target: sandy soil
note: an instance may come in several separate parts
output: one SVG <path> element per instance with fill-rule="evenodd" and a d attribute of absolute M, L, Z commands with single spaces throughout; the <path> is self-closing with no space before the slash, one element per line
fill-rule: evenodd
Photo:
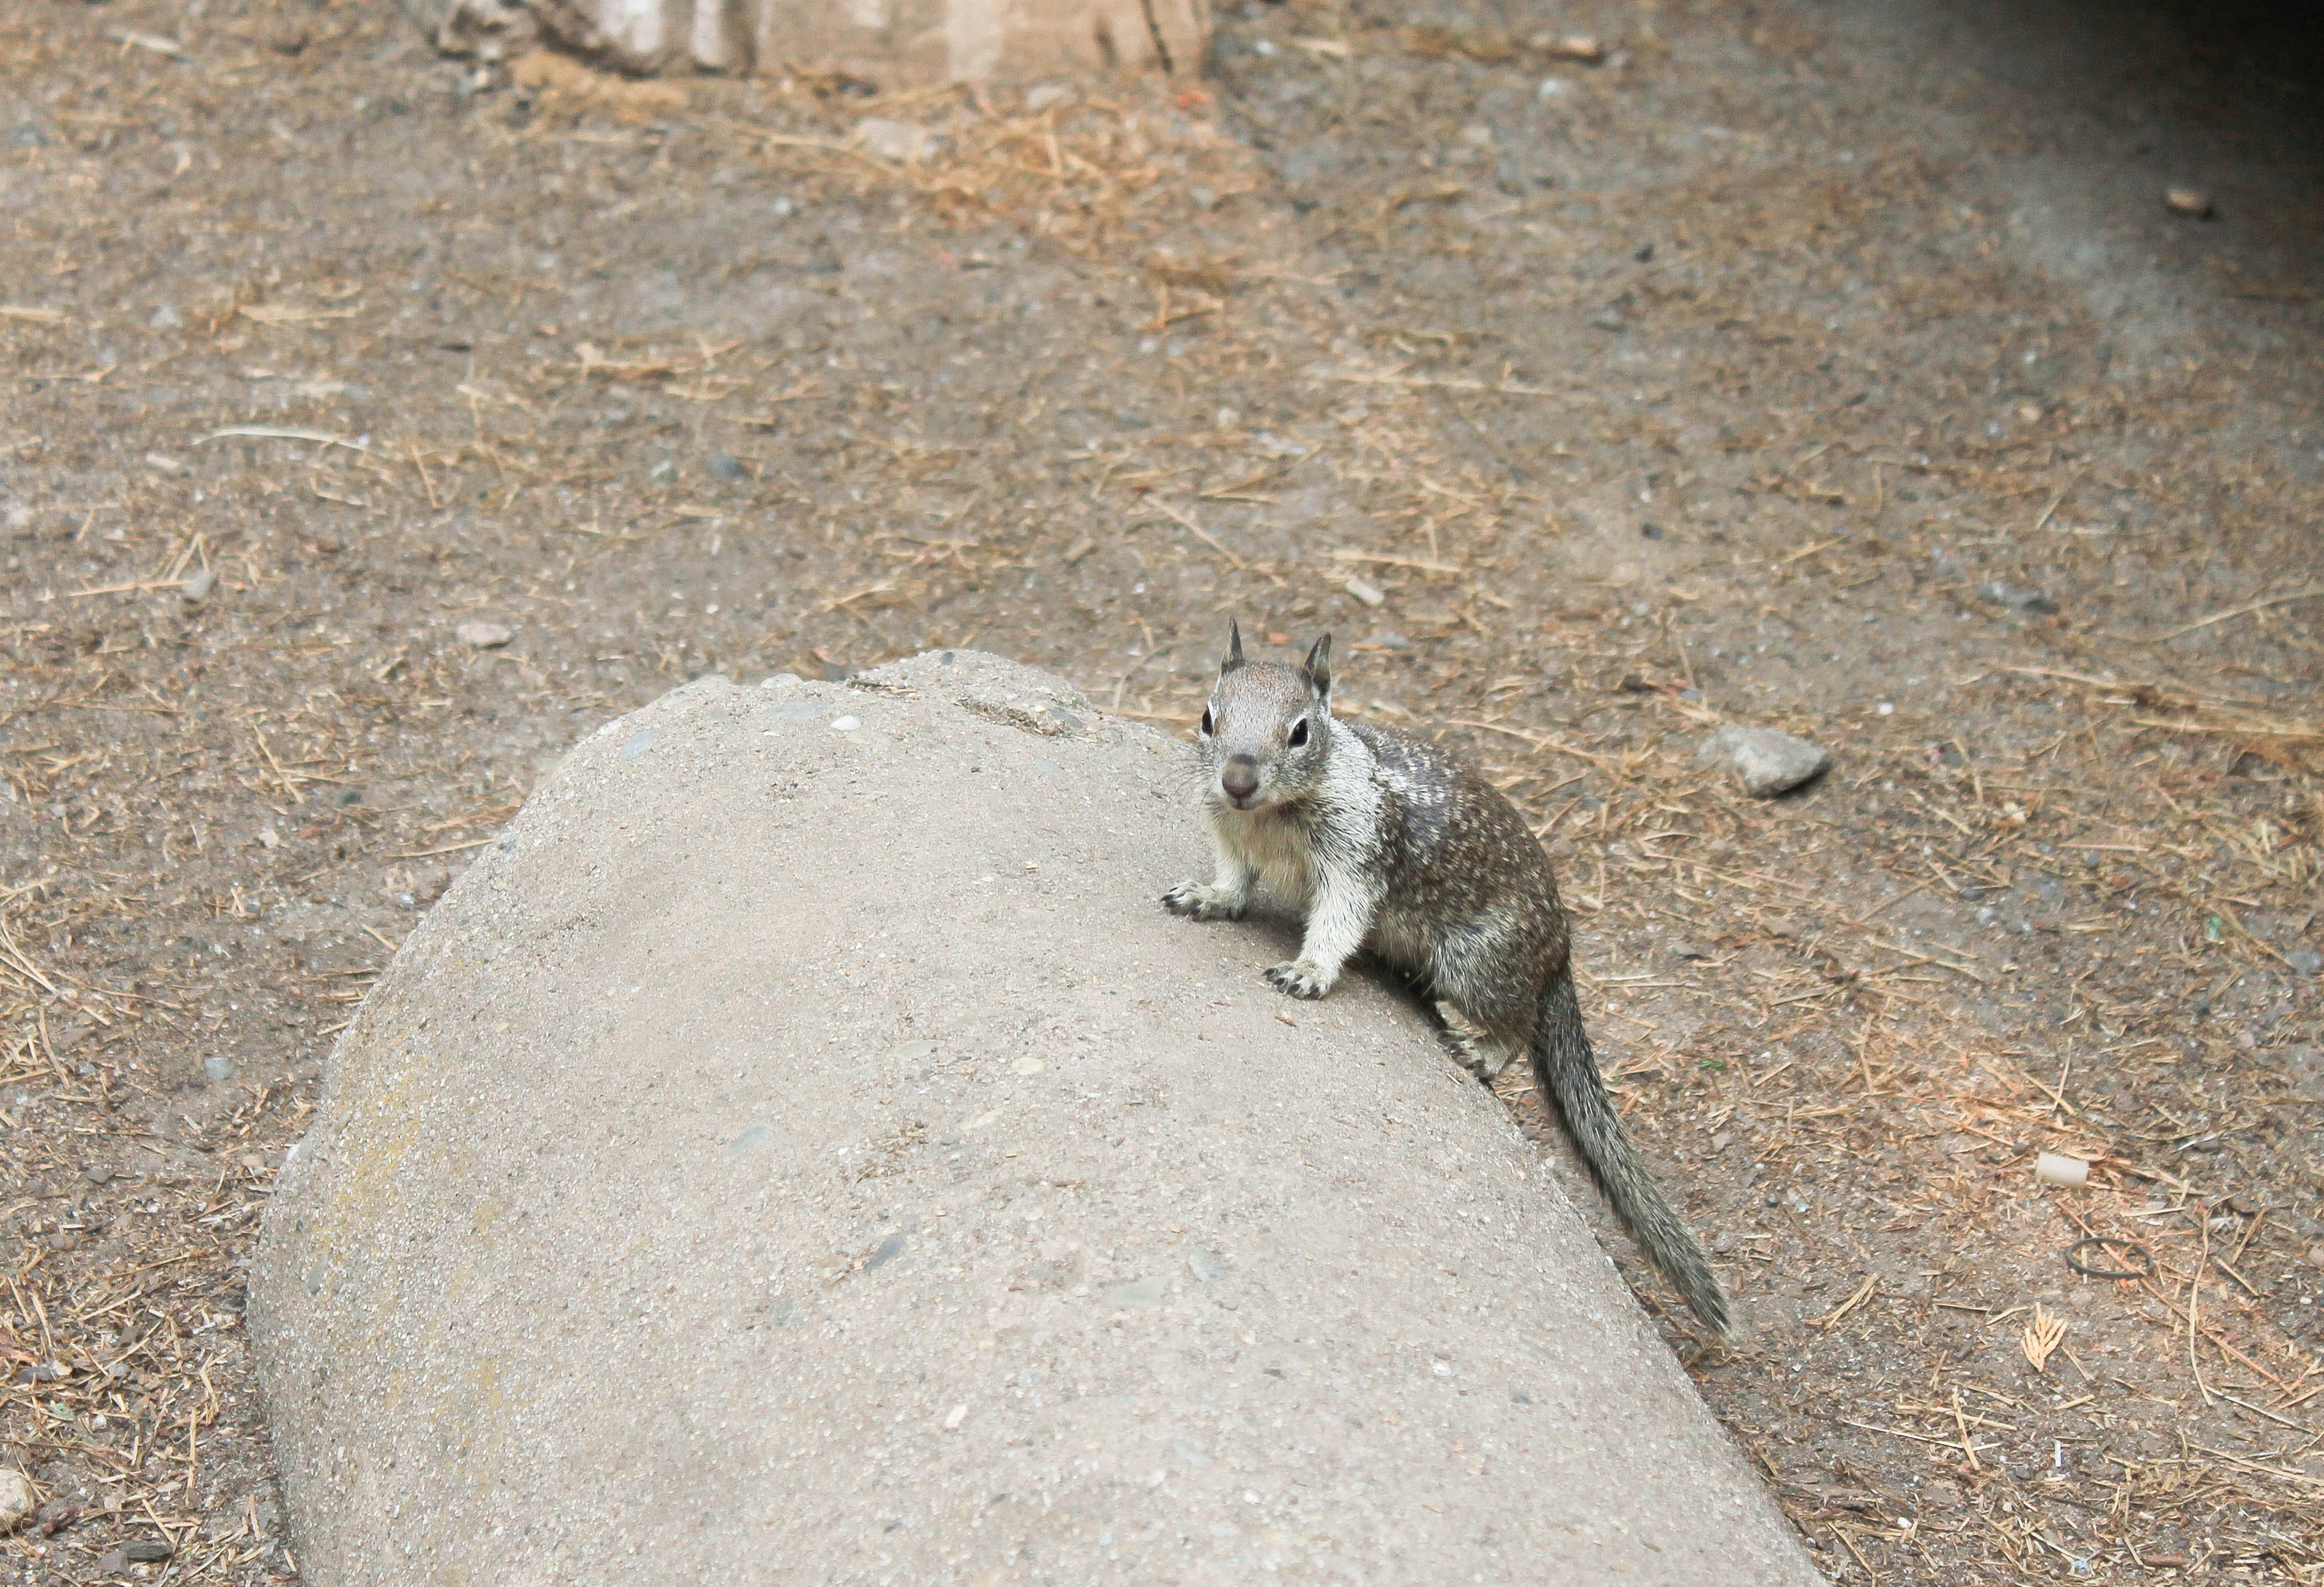
<path fill-rule="evenodd" d="M 1124 713 L 1183 729 L 1197 712 L 1227 614 L 1277 646 L 1333 630 L 1351 707 L 1439 734 L 1502 783 L 1554 846 L 1578 914 L 1589 1008 L 1635 1130 L 1722 1260 L 1751 1333 L 1713 1348 L 1666 1315 L 1672 1342 L 1840 1582 L 2324 1580 L 2319 848 L 2324 833 L 2316 100 L 2293 42 L 2132 6 L 1633 4 L 1479 12 L 1254 5 L 1226 15 L 1209 83 L 898 96 L 831 78 L 650 85 L 436 60 L 380 5 L 34 2 L 0 14 L 0 1167 L 2 1460 L 36 1477 L 55 1526 L 0 1543 L 11 1580 L 265 1582 L 296 1576 L 240 1327 L 242 1274 L 273 1168 L 307 1113 L 332 1034 L 417 917 L 576 735 L 693 675 L 853 669 L 931 644 L 982 646 L 1053 666 Z M 1832 749 L 1832 773 L 1782 801 L 1749 800 L 1693 749 L 1720 723 L 1783 725 Z M 848 148 L 866 115 L 938 135 L 915 164 Z M 2090 1162 L 2085 1188 L 2039 1184 L 2039 1151 Z M 1670 1298 L 1600 1223 L 1651 1306 Z"/>

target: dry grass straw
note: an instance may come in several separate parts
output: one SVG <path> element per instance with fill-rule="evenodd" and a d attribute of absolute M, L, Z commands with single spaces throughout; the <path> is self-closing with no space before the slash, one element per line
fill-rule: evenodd
<path fill-rule="evenodd" d="M 43 1509 L 39 1521 L 53 1527 L 106 1524 L 124 1536 L 188 1544 L 180 1573 L 196 1578 L 219 1564 L 254 1560 L 272 1550 L 271 1541 L 247 1528 L 191 1540 L 203 1520 L 182 1503 L 203 1432 L 217 1420 L 221 1403 L 208 1379 L 202 1335 L 240 1318 L 215 1303 L 230 1277 L 215 1233 L 222 1225 L 246 1224 L 262 1205 L 267 1178 L 254 1158 L 207 1182 L 175 1175 L 134 1180 L 157 1213 L 166 1201 L 174 1218 L 154 1218 L 95 1281 L 64 1273 L 52 1255 L 104 1228 L 110 1219 L 88 1204 L 99 1197 L 79 1167 L 45 1156 L 55 1140 L 0 1098 L 0 1114 L 24 1153 L 12 1159 L 22 1172 L 0 1213 L 14 1221 L 37 1207 L 56 1233 L 24 1246 L 9 1260 L 0 1300 L 0 1363 L 12 1381 L 0 1390 L 0 1449 L 27 1466 L 62 1453 L 93 1463 L 108 1495 L 101 1512 Z M 40 960 L 41 886 L 20 887 L 0 905 L 0 1085 L 18 1088 L 13 1106 L 23 1109 L 25 1084 L 45 1085 L 56 1102 L 90 1104 L 101 1130 L 122 1080 L 118 1046 L 152 1000 L 98 990 Z M 37 1526 L 1 1546 L 27 1558 L 47 1531 Z M 245 1135 L 255 1109 L 237 1121 Z"/>
<path fill-rule="evenodd" d="M 1733 710 L 1687 617 L 1796 628 L 1785 603 L 1820 590 L 1901 592 L 1980 528 L 1992 560 L 1939 591 L 1973 606 L 1981 579 L 2049 577 L 2102 593 L 2104 559 L 2144 531 L 2108 528 L 2097 503 L 2134 487 L 2198 522 L 2200 484 L 2112 476 L 2086 437 L 2180 417 L 2132 393 L 2056 414 L 2016 441 L 1866 433 L 1815 384 L 1795 403 L 1766 393 L 1848 347 L 1820 318 L 1765 305 L 1762 264 L 1814 255 L 1835 226 L 1868 235 L 1930 174 L 1893 160 L 1844 180 L 1711 175 L 1645 192 L 1593 194 L 1608 233 L 1642 235 L 1679 209 L 1748 271 L 1648 280 L 1643 300 L 1706 350 L 1701 398 L 1753 460 L 1752 499 L 1843 523 L 1747 548 L 1736 579 L 1536 577 L 1565 503 L 1456 445 L 1467 417 L 1518 407 L 1572 415 L 1573 449 L 1679 446 L 1681 420 L 1500 365 L 1465 326 L 1383 323 L 1310 289 L 1340 269 L 1321 241 L 1286 263 L 1185 247 L 1183 231 L 1258 180 L 1246 157 L 1152 84 L 1070 105 L 960 91 L 872 98 L 801 73 L 759 100 L 705 84 L 650 104 L 543 77 L 537 129 L 640 153 L 697 134 L 825 195 L 877 194 L 948 239 L 994 223 L 1052 241 L 1135 297 L 1148 336 L 1181 337 L 1190 390 L 1250 381 L 1286 408 L 1311 401 L 1326 434 L 1266 449 L 1248 422 L 1197 414 L 1065 455 L 1073 505 L 1031 520 L 978 484 L 995 458 L 908 431 L 899 396 L 704 338 L 594 336 L 540 370 L 476 374 L 456 409 L 308 468 L 295 483 L 420 514 L 460 500 L 514 512 L 540 488 L 602 482 L 604 464 L 559 442 L 530 404 L 562 383 L 642 388 L 757 434 L 813 411 L 857 422 L 846 477 L 895 520 L 874 534 L 805 488 L 779 498 L 803 540 L 852 553 L 775 644 L 835 665 L 980 635 L 926 615 L 996 571 L 1095 569 L 1118 554 L 1198 577 L 1265 644 L 1305 639 L 1355 577 L 1383 597 L 1342 625 L 1348 710 L 1444 737 L 1486 770 L 1551 844 L 1578 917 L 1591 1018 L 1631 1126 L 1733 1242 L 1720 1259 L 1748 1303 L 1812 1267 L 1798 1377 L 1765 1387 L 1751 1356 L 1697 1355 L 1706 1391 L 1838 1571 L 1888 1581 L 2134 1579 L 2173 1571 L 2316 1581 L 2324 1534 L 2313 1443 L 2324 1379 L 2258 1297 L 2263 1264 L 2296 1258 L 2282 1169 L 2229 1176 L 2207 1151 L 2280 1128 L 2282 1026 L 2253 1052 L 2177 1009 L 2283 963 L 2262 915 L 2298 915 L 2324 876 L 2324 801 L 2313 713 L 2261 700 L 2209 641 L 2302 620 L 2297 590 L 2187 600 L 2184 629 L 2100 610 L 2071 635 L 2027 635 L 2017 667 L 1956 682 L 1958 711 L 1858 718 L 1801 708 L 1775 723 L 1840 739 L 1843 757 L 1824 792 L 1778 808 L 1747 801 L 1692 758 L 1702 732 Z M 186 1543 L 210 1571 L 268 1555 L 254 1514 L 194 1529 L 185 1479 L 235 1407 L 204 1387 L 205 1350 L 231 1333 L 232 1262 L 298 1108 L 254 1092 L 202 1135 L 224 1176 L 192 1180 L 117 1139 L 43 1126 L 0 1346 L 67 1375 L 9 1389 L 0 1426 L 16 1460 L 69 1448 L 107 1481 L 108 1517 Z M 91 919 L 251 918 L 301 894 L 304 878 L 188 903 L 138 880 L 23 887 L 0 909 L 0 1084 L 51 1085 L 103 1127 L 143 1029 L 190 1039 L 208 983 L 75 982 L 54 947 Z M 521 785 L 473 789 L 458 767 L 421 769 L 461 809 L 388 817 L 329 803 L 368 723 L 446 721 L 466 662 L 399 650 L 344 697 L 274 701 L 212 735 L 215 774 L 295 841 L 345 844 L 318 878 L 456 858 L 505 813 Z M 139 659 L 67 629 L 88 590 L 8 631 L 12 661 L 59 682 L 40 731 L 0 760 L 24 807 L 64 806 L 62 842 L 125 828 L 133 796 L 181 833 L 208 807 L 90 725 L 179 711 Z M 1126 715 L 1191 723 L 1212 634 L 1143 632 L 1135 665 L 1093 648 L 1070 665 Z M 341 299 L 254 276 L 218 299 L 213 337 L 337 335 Z M 2030 937 L 1947 934 L 1916 907 L 1938 900 L 1956 917 L 2053 872 L 2076 883 L 2072 904 Z M 1334 246 L 1458 246 L 1441 183 L 1342 217 Z M 1900 328 L 1977 311 L 2002 285 L 1958 271 L 1871 278 Z M 671 502 L 633 522 L 557 521 L 589 558 L 717 516 L 712 505 Z M 2089 1234 L 2139 1242 L 2157 1271 L 2138 1284 L 2074 1279 L 2059 1252 Z M 1508 39 L 1370 36 L 1342 27 L 1328 48 L 1504 60 Z M 199 558 L 240 586 L 263 587 L 238 549 L 177 540 L 136 569 L 162 582 Z M 1300 549 L 1265 531 L 1267 509 L 1326 487 L 1345 510 Z M 134 1230 L 124 1254 L 69 1280 L 65 1238 L 91 1213 Z M 915 161 L 883 160 L 857 138 L 864 116 L 909 120 L 939 139 Z M 313 1006 L 352 1001 L 388 940 L 355 963 L 295 971 Z M 2029 1167 L 2044 1148 L 2089 1158 L 2092 1190 L 2036 1190 Z M 646 687 L 691 669 L 685 641 L 654 636 L 629 655 Z M 539 711 L 628 703 L 582 678 L 516 696 Z M 1777 1418 L 1850 1433 L 1807 1472 Z M 107 1151 L 147 1176 L 76 1188 Z M 1545 285 L 1545 312 L 1588 301 L 1580 276 Z M 2030 982 L 2059 997 L 2039 1018 L 2009 1003 Z M 286 668 L 328 641 L 281 641 Z M 1019 623 L 982 642 L 1029 645 Z"/>
<path fill-rule="evenodd" d="M 779 164 L 822 170 L 861 185 L 886 185 L 910 192 L 949 224 L 977 224 L 997 219 L 1093 258 L 1118 258 L 1121 248 L 1141 246 L 1161 230 L 1145 212 L 1157 197 L 1178 194 L 1187 182 L 1211 182 L 1213 204 L 1258 186 L 1250 154 L 1206 120 L 1187 115 L 1167 84 L 1131 78 L 1111 85 L 1115 97 L 1094 93 L 1032 109 L 1013 91 L 960 88 L 844 99 L 812 76 L 788 78 L 761 118 L 715 117 L 709 125 Z M 1236 279 L 1231 263 L 1162 257 L 1150 262 L 1161 328 L 1204 311 Z M 861 129 L 874 117 L 919 126 L 926 138 L 918 154 L 902 160 L 873 152 Z"/>

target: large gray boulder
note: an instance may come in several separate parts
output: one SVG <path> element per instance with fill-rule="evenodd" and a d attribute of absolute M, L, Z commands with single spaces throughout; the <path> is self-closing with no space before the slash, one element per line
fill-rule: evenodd
<path fill-rule="evenodd" d="M 1284 1001 L 1258 974 L 1284 951 L 1282 927 L 1187 925 L 1156 907 L 1160 889 L 1204 863 L 1176 743 L 1103 716 L 1055 678 L 971 653 L 922 656 L 845 686 L 695 682 L 583 742 L 417 930 L 340 1042 L 316 1126 L 283 1174 L 252 1282 L 252 1325 L 308 1579 L 316 1584 L 1256 1582 L 1270 1573 L 1367 1582 L 1811 1583 L 1819 1577 L 1507 1113 L 1434 1045 L 1410 1008 L 1357 977 L 1320 1005 Z"/>

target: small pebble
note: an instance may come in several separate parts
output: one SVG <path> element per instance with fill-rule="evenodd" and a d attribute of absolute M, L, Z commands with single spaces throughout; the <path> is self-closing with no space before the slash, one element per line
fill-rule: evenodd
<path fill-rule="evenodd" d="M 174 330 L 181 328 L 183 323 L 182 317 L 174 305 L 165 302 L 157 307 L 147 321 L 149 328 L 160 331 Z"/>
<path fill-rule="evenodd" d="M 858 729 L 861 724 L 859 719 L 853 715 L 844 715 L 835 718 L 830 723 L 831 730 L 841 733 L 851 733 Z"/>
<path fill-rule="evenodd" d="M 1987 602 L 2018 611 L 2046 615 L 2057 614 L 2060 609 L 2056 601 L 2043 592 L 2031 587 L 2013 586 L 2001 581 L 1991 581 L 1979 587 L 1978 595 Z"/>
<path fill-rule="evenodd" d="M 1773 729 L 1729 724 L 1705 738 L 1696 753 L 1699 763 L 1725 759 L 1739 774 L 1746 792 L 1756 798 L 1772 798 L 1799 787 L 1822 774 L 1832 764 L 1830 752 L 1811 741 Z"/>
<path fill-rule="evenodd" d="M 1359 577 L 1349 577 L 1343 586 L 1347 594 L 1367 606 L 1379 607 L 1384 604 L 1385 595 L 1377 586 Z"/>
<path fill-rule="evenodd" d="M 198 606 L 208 599 L 215 587 L 216 577 L 213 569 L 203 567 L 185 577 L 180 586 L 181 600 L 187 606 Z"/>
<path fill-rule="evenodd" d="M 173 476 L 186 474 L 188 466 L 184 460 L 170 454 L 156 451 L 145 454 L 143 460 L 147 466 L 163 475 Z"/>
<path fill-rule="evenodd" d="M 2194 218 L 2211 218 L 2215 214 L 2214 201 L 2210 194 L 2204 189 L 2188 187 L 2168 189 L 2163 195 L 2166 207 L 2174 213 Z"/>
<path fill-rule="evenodd" d="M 513 638 L 512 631 L 504 625 L 479 621 L 472 621 L 459 623 L 454 631 L 457 639 L 476 649 L 493 649 L 508 645 Z"/>
<path fill-rule="evenodd" d="M 1364 644 L 1393 651 L 1405 652 L 1414 650 L 1413 641 L 1400 633 L 1391 631 L 1384 631 L 1363 641 Z"/>
<path fill-rule="evenodd" d="M 22 1472 L 12 1468 L 0 1467 L 0 1535 L 6 1535 L 35 1512 L 37 1502 L 31 1481 Z"/>
<path fill-rule="evenodd" d="M 709 461 L 709 471 L 718 478 L 732 482 L 748 481 L 752 476 L 747 466 L 733 456 L 721 453 L 713 455 Z"/>
<path fill-rule="evenodd" d="M 860 121 L 854 129 L 853 141 L 866 153 L 877 159 L 899 163 L 916 163 L 934 151 L 939 140 L 920 125 L 890 118 L 873 116 Z"/>
<path fill-rule="evenodd" d="M 2324 954 L 2313 948 L 2302 946 L 2292 949 L 2285 955 L 2286 963 L 2298 973 L 2310 976 L 2324 975 Z"/>
<path fill-rule="evenodd" d="M 168 1543 L 156 1540 L 136 1540 L 124 1544 L 120 1551 L 124 1560 L 132 1564 L 157 1564 L 166 1562 L 173 1557 L 173 1550 Z"/>
<path fill-rule="evenodd" d="M 673 460 L 663 459 L 653 466 L 649 471 L 649 482 L 657 484 L 665 484 L 675 481 L 678 472 L 677 466 Z"/>
<path fill-rule="evenodd" d="M 2035 1174 L 2039 1182 L 2058 1186 L 2077 1187 L 2088 1185 L 2090 1164 L 2088 1160 L 2058 1153 L 2042 1152 L 2037 1157 Z"/>
<path fill-rule="evenodd" d="M 204 1060 L 204 1072 L 213 1084 L 225 1084 L 235 1075 L 236 1066 L 231 1058 L 222 1055 L 214 1055 Z"/>
<path fill-rule="evenodd" d="M 1552 36 L 1536 34 L 1531 42 L 1544 53 L 1553 58 L 1591 64 L 1599 63 L 1606 58 L 1607 51 L 1602 42 L 1594 36 L 1583 34 Z"/>

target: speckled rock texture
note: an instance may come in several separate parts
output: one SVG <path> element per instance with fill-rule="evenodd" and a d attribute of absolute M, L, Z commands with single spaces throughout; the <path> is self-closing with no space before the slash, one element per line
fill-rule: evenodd
<path fill-rule="evenodd" d="M 1771 728 L 1728 724 L 1710 734 L 1698 748 L 1698 763 L 1726 761 L 1736 772 L 1748 794 L 1769 799 L 1794 789 L 1822 775 L 1833 762 L 1830 752 L 1813 742 Z"/>
<path fill-rule="evenodd" d="M 1818 1575 L 1503 1109 L 1443 1053 L 1402 1000 L 1356 976 L 1322 1004 L 1289 1002 L 1259 981 L 1288 927 L 1187 924 L 1157 907 L 1161 889 L 1207 864 L 1185 793 L 1185 747 L 1103 715 L 1062 682 L 964 651 L 920 656 L 847 684 L 695 682 L 581 743 L 412 936 L 340 1042 L 318 1121 L 283 1176 L 252 1283 L 252 1324 L 307 1578 L 317 1587 L 671 1582 L 1059 1584 L 1261 1582 L 1810 1584 Z"/>

